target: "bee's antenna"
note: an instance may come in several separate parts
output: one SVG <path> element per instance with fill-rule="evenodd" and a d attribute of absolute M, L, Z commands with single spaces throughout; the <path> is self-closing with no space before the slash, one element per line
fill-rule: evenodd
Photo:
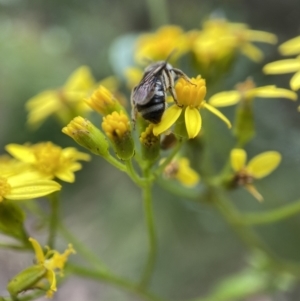
<path fill-rule="evenodd" d="M 170 53 L 166 59 L 165 62 L 167 63 L 174 54 L 175 53 L 177 52 L 177 48 L 174 48 Z"/>

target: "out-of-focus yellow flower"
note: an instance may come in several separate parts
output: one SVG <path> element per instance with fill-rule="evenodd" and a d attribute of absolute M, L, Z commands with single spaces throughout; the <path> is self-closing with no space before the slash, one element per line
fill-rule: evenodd
<path fill-rule="evenodd" d="M 200 180 L 200 177 L 198 173 L 190 167 L 190 163 L 188 159 L 184 157 L 180 157 L 182 158 L 176 158 L 167 165 L 163 173 L 165 177 L 170 178 L 174 178 L 178 180 L 179 182 L 185 186 L 191 187 L 196 185 Z"/>
<path fill-rule="evenodd" d="M 74 147 L 69 147 L 64 149 L 50 142 L 46 142 L 44 143 L 39 143 L 32 145 L 26 144 L 28 145 L 8 144 L 5 149 L 15 158 L 29 165 L 32 171 L 38 172 L 43 177 L 51 179 L 55 178 L 71 183 L 75 181 L 74 172 L 80 170 L 82 166 L 77 160 L 90 161 L 90 155 L 77 151 Z"/>
<path fill-rule="evenodd" d="M 277 168 L 281 161 L 281 153 L 274 151 L 270 151 L 264 152 L 258 155 L 253 158 L 246 164 L 247 158 L 246 152 L 242 149 L 233 149 L 230 154 L 231 166 L 235 173 L 234 184 L 245 187 L 258 201 L 263 201 L 263 197 L 261 195 L 252 184 L 254 179 L 260 179 L 268 175 Z"/>
<path fill-rule="evenodd" d="M 127 85 L 130 90 L 134 88 L 134 87 L 138 85 L 142 78 L 144 73 L 142 69 L 140 68 L 134 67 L 130 67 L 125 70 L 125 76 L 127 81 Z"/>
<path fill-rule="evenodd" d="M 208 105 L 204 99 L 206 92 L 206 88 L 205 81 L 200 75 L 195 78 L 191 78 L 190 83 L 181 77 L 176 84 L 175 89 L 177 95 L 178 105 L 175 104 L 168 108 L 163 114 L 161 122 L 153 127 L 153 132 L 156 136 L 164 132 L 170 128 L 177 120 L 184 111 L 184 116 L 185 124 L 189 139 L 197 136 L 201 129 L 202 123 L 202 119 L 199 110 L 203 108 L 207 109 L 224 121 L 230 128 L 231 126 L 229 120 L 220 112 L 209 104 Z"/>
<path fill-rule="evenodd" d="M 48 298 L 52 298 L 54 293 L 57 291 L 56 279 L 56 275 L 58 272 L 61 277 L 63 276 L 63 270 L 69 255 L 76 252 L 70 244 L 67 249 L 63 253 L 59 253 L 58 251 L 47 248 L 46 255 L 38 242 L 34 238 L 29 238 L 35 252 L 36 260 L 36 264 L 22 271 L 11 280 L 8 284 L 7 288 L 10 293 L 15 299 L 18 294 L 30 289 L 39 289 L 46 290 L 46 295 Z"/>
<path fill-rule="evenodd" d="M 83 115 L 89 108 L 82 100 L 90 93 L 96 84 L 90 70 L 87 66 L 82 66 L 75 70 L 70 76 L 63 87 L 56 89 L 43 91 L 29 100 L 26 105 L 26 108 L 28 112 L 28 124 L 33 127 L 38 127 L 47 118 L 52 115 L 55 115 L 64 124 L 70 121 L 74 117 L 78 115 Z"/>
<path fill-rule="evenodd" d="M 203 29 L 199 31 L 193 31 L 189 33 L 193 51 L 197 60 L 202 66 L 207 67 L 222 61 L 230 61 L 237 51 L 239 51 L 254 61 L 257 62 L 263 58 L 263 54 L 261 50 L 252 44 L 252 42 L 261 42 L 274 44 L 278 41 L 275 35 L 269 32 L 253 30 L 249 29 L 247 25 L 242 23 L 231 23 L 224 19 L 213 19 L 206 21 L 203 25 Z"/>
<path fill-rule="evenodd" d="M 263 68 L 263 72 L 267 74 L 275 74 L 296 73 L 292 77 L 290 81 L 290 87 L 296 92 L 300 87 L 300 55 L 295 58 L 287 59 L 280 60 L 266 64 Z M 279 51 L 284 55 L 291 55 L 300 54 L 300 41 L 300 36 L 287 41 L 279 46 Z"/>
<path fill-rule="evenodd" d="M 236 85 L 236 90 L 227 91 L 221 92 L 215 94 L 210 98 L 208 102 L 213 106 L 217 107 L 221 107 L 234 105 L 241 101 L 246 100 L 251 100 L 255 98 L 286 98 L 294 101 L 297 100 L 297 94 L 291 90 L 280 88 L 278 88 L 274 85 L 265 86 L 259 87 L 255 87 L 254 82 L 250 79 L 248 79 L 244 82 Z"/>
<path fill-rule="evenodd" d="M 159 28 L 155 33 L 145 34 L 141 35 L 138 39 L 136 44 L 136 48 L 135 57 L 138 63 L 142 64 L 148 59 L 155 61 L 164 60 L 168 58 L 171 53 L 170 62 L 174 62 L 181 56 L 188 51 L 189 47 L 189 43 L 187 37 L 183 31 L 179 26 L 170 25 Z"/>
<path fill-rule="evenodd" d="M 54 181 L 45 179 L 40 179 L 38 174 L 29 172 L 22 172 L 18 174 L 13 174 L 7 175 L 6 172 L 1 170 L 0 173 L 0 204 L 4 199 L 11 200 L 23 200 L 32 199 L 48 195 L 52 193 L 61 189 L 61 185 L 60 185 Z"/>
<path fill-rule="evenodd" d="M 8 175 L 19 174 L 22 172 L 27 171 L 29 170 L 29 166 L 25 163 L 18 160 L 8 155 L 1 155 L 0 158 L 0 174 L 3 175 Z"/>

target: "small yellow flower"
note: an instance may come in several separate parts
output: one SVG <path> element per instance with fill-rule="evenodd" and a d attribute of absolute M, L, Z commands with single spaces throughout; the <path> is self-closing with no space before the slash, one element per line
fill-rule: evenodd
<path fill-rule="evenodd" d="M 255 87 L 254 83 L 251 79 L 247 79 L 244 83 L 239 83 L 241 84 L 236 85 L 236 90 L 226 91 L 217 93 L 210 98 L 209 102 L 212 106 L 219 107 L 229 106 L 234 105 L 241 101 L 246 100 L 251 100 L 255 98 L 286 98 L 294 101 L 297 100 L 297 94 L 294 92 L 287 89 L 278 88 L 274 85 L 265 86 L 259 87 Z"/>
<path fill-rule="evenodd" d="M 164 176 L 168 178 L 174 178 L 178 180 L 179 182 L 185 186 L 192 187 L 196 185 L 200 181 L 200 177 L 198 173 L 190 167 L 190 163 L 188 159 L 184 157 L 180 157 L 182 158 L 176 158 L 168 164 L 164 170 Z"/>
<path fill-rule="evenodd" d="M 195 78 L 192 78 L 190 83 L 181 77 L 176 84 L 175 89 L 177 95 L 178 105 L 174 104 L 165 111 L 163 115 L 160 124 L 154 125 L 153 132 L 155 136 L 159 135 L 169 129 L 177 120 L 184 111 L 185 124 L 189 139 L 197 136 L 201 129 L 202 123 L 202 119 L 199 110 L 203 108 L 207 109 L 224 121 L 230 128 L 231 126 L 229 120 L 220 112 L 209 104 L 208 105 L 204 99 L 206 92 L 206 88 L 205 81 L 200 75 Z"/>
<path fill-rule="evenodd" d="M 47 250 L 45 255 L 42 248 L 38 242 L 34 238 L 29 238 L 29 240 L 32 244 L 35 252 L 37 264 L 45 268 L 45 273 L 44 278 L 49 282 L 50 286 L 46 294 L 50 299 L 57 290 L 56 283 L 56 274 L 58 270 L 61 276 L 63 276 L 63 271 L 65 264 L 67 260 L 70 255 L 76 253 L 71 244 L 62 254 L 55 250 Z"/>
<path fill-rule="evenodd" d="M 242 23 L 231 23 L 224 19 L 213 19 L 205 22 L 201 31 L 193 31 L 189 34 L 192 45 L 192 49 L 197 59 L 202 65 L 207 67 L 214 63 L 217 63 L 223 61 L 230 61 L 233 56 L 239 51 L 254 61 L 257 62 L 263 58 L 263 54 L 261 50 L 252 44 L 252 42 L 261 42 L 274 44 L 278 41 L 275 35 L 269 32 L 253 30 L 249 29 L 247 25 Z"/>
<path fill-rule="evenodd" d="M 178 26 L 171 25 L 167 25 L 160 28 L 154 33 L 141 35 L 137 40 L 135 56 L 137 62 L 141 64 L 145 62 L 145 59 L 156 61 L 165 60 L 172 52 L 172 56 L 170 59 L 171 63 L 175 61 L 181 56 L 188 51 L 189 45 L 188 39 L 182 29 Z"/>
<path fill-rule="evenodd" d="M 28 164 L 31 168 L 31 170 L 38 172 L 41 176 L 52 179 L 56 177 L 61 180 L 72 183 L 75 179 L 74 172 L 80 170 L 82 166 L 77 160 L 90 161 L 90 155 L 80 152 L 78 152 L 75 148 L 71 147 L 63 149 L 60 147 L 50 142 L 46 142 L 44 143 L 39 143 L 32 145 L 26 144 L 28 145 L 8 144 L 5 149 L 15 158 L 23 162 Z"/>
<path fill-rule="evenodd" d="M 28 112 L 28 124 L 33 127 L 38 127 L 45 119 L 54 114 L 64 124 L 77 115 L 84 115 L 90 108 L 81 100 L 88 95 L 95 86 L 95 81 L 88 66 L 82 66 L 73 72 L 67 80 L 64 86 L 57 89 L 44 91 L 30 99 L 26 104 L 26 108 Z"/>
<path fill-rule="evenodd" d="M 134 152 L 134 144 L 133 139 L 131 134 L 131 130 L 130 121 L 127 115 L 122 111 L 118 112 L 113 112 L 112 114 L 106 115 L 103 119 L 102 128 L 107 136 L 111 142 L 116 153 L 120 159 L 127 160 L 133 156 Z"/>
<path fill-rule="evenodd" d="M 246 164 L 247 158 L 246 152 L 242 149 L 233 149 L 230 154 L 231 166 L 235 173 L 234 184 L 245 187 L 258 201 L 263 201 L 263 197 L 261 195 L 252 184 L 255 179 L 260 179 L 268 175 L 277 168 L 281 161 L 281 156 L 279 152 L 273 151 L 269 151 L 262 153 L 258 155 L 253 158 Z"/>
<path fill-rule="evenodd" d="M 93 93 L 88 99 L 85 99 L 86 104 L 89 106 L 94 110 L 100 114 L 105 116 L 106 115 L 110 114 L 115 111 L 119 112 L 123 109 L 121 105 L 117 99 L 107 88 L 102 85 L 100 85 Z"/>
<path fill-rule="evenodd" d="M 39 178 L 38 174 L 29 172 L 22 172 L 18 174 L 5 175 L 5 171 L 0 171 L 0 204 L 4 199 L 11 200 L 23 200 L 32 199 L 48 195 L 52 193 L 61 189 L 61 185 L 60 185 L 54 181 L 41 179 Z"/>

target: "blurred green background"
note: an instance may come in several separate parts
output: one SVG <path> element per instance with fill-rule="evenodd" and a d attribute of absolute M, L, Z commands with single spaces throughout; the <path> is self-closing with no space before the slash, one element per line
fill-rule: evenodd
<path fill-rule="evenodd" d="M 74 145 L 73 141 L 61 133 L 61 126 L 51 117 L 36 131 L 30 131 L 25 125 L 26 119 L 25 102 L 40 91 L 61 86 L 71 72 L 81 65 L 89 65 L 97 80 L 113 74 L 116 66 L 111 58 L 111 47 L 122 36 L 154 30 L 156 25 L 149 11 L 150 1 L 123 0 L 63 0 L 0 0 L 0 146 L 3 154 L 5 144 L 45 141 L 49 140 L 64 147 Z M 159 186 L 154 189 L 154 205 L 159 253 L 151 288 L 154 292 L 172 300 L 186 299 L 206 294 L 222 278 L 240 270 L 246 265 L 248 251 L 224 221 L 222 217 L 208 205 L 197 205 L 163 191 Z M 95 252 L 115 273 L 137 280 L 145 263 L 148 246 L 140 192 L 125 175 L 119 173 L 100 158 L 94 157 L 90 163 L 85 163 L 82 171 L 77 172 L 75 184 L 65 184 L 62 194 L 62 215 L 69 230 Z M 260 204 L 242 189 L 229 194 L 235 203 L 242 211 L 262 211 L 292 202 L 300 197 L 300 141 L 299 136 L 300 116 L 296 109 L 297 105 L 286 100 L 260 100 L 255 101 L 257 135 L 247 148 L 250 157 L 266 150 L 276 150 L 282 153 L 283 161 L 278 170 L 268 177 L 257 183 L 257 188 L 265 196 L 265 202 Z M 247 23 L 253 29 L 269 31 L 277 34 L 280 43 L 300 34 L 300 0 L 239 0 L 216 1 L 208 0 L 168 0 L 167 7 L 169 23 L 182 26 L 184 30 L 199 28 L 200 24 L 211 15 L 219 15 L 227 17 L 229 21 Z M 296 216 L 288 220 L 260 227 L 256 229 L 270 247 L 278 254 L 287 259 L 300 261 L 300 217 Z M 53 300 L 140 300 L 111 286 L 71 277 L 58 291 Z M 280 58 L 275 46 L 264 46 L 267 59 L 260 64 L 255 64 L 246 58 L 241 58 L 225 84 L 224 89 L 232 89 L 236 83 L 252 76 L 259 85 L 272 84 L 287 88 L 290 76 L 264 76 L 260 70 L 265 63 Z M 207 125 L 206 131 L 210 133 L 209 145 L 216 170 L 220 169 L 233 145 L 233 138 L 221 122 L 204 114 Z M 6 282 L 18 271 L 26 266 L 28 259 L 0 250 L 0 294 L 5 295 Z M 272 293 L 247 300 L 283 300 L 300 300 L 300 287 L 284 293 Z M 233 120 L 233 108 L 227 108 L 222 111 Z M 36 232 L 34 223 L 28 223 L 28 231 Z M 40 230 L 39 234 L 43 243 L 44 232 Z M 118 52 L 114 46 L 114 59 Z M 121 56 L 126 49 L 119 49 Z"/>

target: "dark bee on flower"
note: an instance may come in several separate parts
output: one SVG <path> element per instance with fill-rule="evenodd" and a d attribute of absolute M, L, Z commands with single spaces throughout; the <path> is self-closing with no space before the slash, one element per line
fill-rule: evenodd
<path fill-rule="evenodd" d="M 134 123 L 138 111 L 144 119 L 155 124 L 159 123 L 166 108 L 166 102 L 167 92 L 170 93 L 176 104 L 177 100 L 175 89 L 174 90 L 175 81 L 181 77 L 190 82 L 188 76 L 179 69 L 173 67 L 166 61 L 160 61 L 151 64 L 146 68 L 143 77 L 138 85 L 133 88 L 131 96 L 132 112 L 132 119 Z"/>

